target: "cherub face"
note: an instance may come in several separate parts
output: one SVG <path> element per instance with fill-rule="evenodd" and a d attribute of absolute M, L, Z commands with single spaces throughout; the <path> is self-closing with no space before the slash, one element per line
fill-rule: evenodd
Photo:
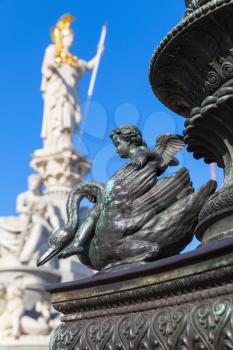
<path fill-rule="evenodd" d="M 116 148 L 116 153 L 118 153 L 120 157 L 124 158 L 128 158 L 129 156 L 129 144 L 122 136 L 118 135 L 114 135 L 113 140 L 112 138 L 113 143 Z"/>

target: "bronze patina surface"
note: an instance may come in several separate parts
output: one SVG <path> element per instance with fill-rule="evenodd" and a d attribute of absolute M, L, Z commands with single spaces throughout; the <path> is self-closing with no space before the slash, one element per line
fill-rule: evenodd
<path fill-rule="evenodd" d="M 52 303 L 69 301 L 77 299 L 82 299 L 109 294 L 115 292 L 120 292 L 148 286 L 174 280 L 182 277 L 186 277 L 196 273 L 200 273 L 226 266 L 233 264 L 233 239 L 229 238 L 224 240 L 203 246 L 194 251 L 186 253 L 141 266 L 137 266 L 119 271 L 114 272 L 98 273 L 90 278 L 79 281 L 60 284 L 49 289 L 52 294 Z"/>
<path fill-rule="evenodd" d="M 215 163 L 224 171 L 224 179 L 222 187 L 213 195 L 209 199 L 200 213 L 198 226 L 196 230 L 196 237 L 204 243 L 214 239 L 216 240 L 232 234 L 233 210 L 233 115 L 233 31 L 232 27 L 233 5 L 233 0 L 186 0 L 187 9 L 184 16 L 176 27 L 172 29 L 156 49 L 152 57 L 149 76 L 152 88 L 157 97 L 168 107 L 185 118 L 184 140 L 188 151 L 193 153 L 195 159 L 203 158 L 206 163 Z"/>
<path fill-rule="evenodd" d="M 171 176 L 157 179 L 171 166 L 179 165 L 175 155 L 185 145 L 181 136 L 169 134 L 163 135 L 157 138 L 156 147 L 150 151 L 138 128 L 132 125 L 124 125 L 112 131 L 110 136 L 120 157 L 129 159 L 128 163 L 119 169 L 108 181 L 105 185 L 95 181 L 88 181 L 77 185 L 71 192 L 67 201 L 67 214 L 68 220 L 66 226 L 60 228 L 51 234 L 49 238 L 49 247 L 46 253 L 39 259 L 38 264 L 41 265 L 57 254 L 63 259 L 76 254 L 82 263 L 96 270 L 106 270 L 120 268 L 124 266 L 152 261 L 179 253 L 192 239 L 195 228 L 198 222 L 198 215 L 209 198 L 215 191 L 216 185 L 215 181 L 209 181 L 197 191 L 193 189 L 188 170 L 184 167 Z M 81 200 L 85 197 L 95 203 L 83 224 L 79 225 L 79 208 Z"/>
<path fill-rule="evenodd" d="M 61 284 L 49 290 L 52 296 L 53 305 L 58 311 L 63 312 L 62 323 L 51 338 L 51 349 L 96 349 L 96 345 L 104 349 L 185 349 L 190 350 L 203 349 L 214 349 L 218 350 L 229 349 L 233 346 L 232 336 L 233 284 L 233 239 L 229 238 L 203 246 L 195 251 L 178 256 L 160 260 L 156 262 L 120 271 L 98 274 L 91 278 L 76 282 Z M 157 348 L 154 344 L 161 344 Z M 184 343 L 189 344 L 184 348 Z"/>

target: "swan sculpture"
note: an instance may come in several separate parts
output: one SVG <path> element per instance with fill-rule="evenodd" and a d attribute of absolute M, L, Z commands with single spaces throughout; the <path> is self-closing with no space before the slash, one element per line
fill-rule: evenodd
<path fill-rule="evenodd" d="M 156 146 L 152 151 L 148 148 L 138 128 L 131 125 L 124 125 L 112 131 L 110 136 L 120 157 L 129 159 L 128 163 L 119 169 L 108 181 L 106 185 L 96 181 L 89 181 L 77 184 L 71 192 L 67 201 L 67 224 L 50 235 L 47 252 L 38 261 L 38 267 L 56 255 L 63 259 L 76 254 L 82 263 L 95 270 L 103 270 L 120 268 L 134 264 L 142 263 L 177 254 L 183 250 L 187 244 L 191 242 L 200 211 L 208 199 L 214 192 L 216 188 L 216 182 L 211 180 L 197 191 L 193 189 L 188 170 L 184 167 L 171 176 L 158 179 L 166 170 L 170 166 L 179 164 L 174 155 L 185 146 L 181 136 L 169 134 L 160 136 L 157 140 Z M 79 220 L 79 213 L 80 203 L 83 198 L 87 198 L 94 203 L 93 207 L 85 220 L 80 225 Z"/>

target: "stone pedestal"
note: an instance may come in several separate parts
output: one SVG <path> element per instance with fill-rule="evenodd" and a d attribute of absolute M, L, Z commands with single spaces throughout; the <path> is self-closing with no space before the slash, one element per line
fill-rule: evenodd
<path fill-rule="evenodd" d="M 70 146 L 54 153 L 48 152 L 44 149 L 35 151 L 31 158 L 30 166 L 39 174 L 43 182 L 45 189 L 43 194 L 45 200 L 52 204 L 60 221 L 60 225 L 64 225 L 67 219 L 66 210 L 66 203 L 68 195 L 71 190 L 75 185 L 83 180 L 83 176 L 87 174 L 90 169 L 90 161 L 89 161 L 70 145 Z M 92 273 L 90 269 L 83 268 L 76 259 L 70 258 L 59 262 L 59 270 L 62 276 L 62 281 L 72 280 L 75 278 L 80 278 L 90 276 Z M 83 207 L 81 210 L 80 220 L 82 221 L 87 214 L 88 208 Z"/>
<path fill-rule="evenodd" d="M 12 284 L 17 277 L 22 277 L 24 282 L 24 299 L 27 311 L 30 311 L 39 300 L 49 300 L 46 292 L 46 288 L 49 285 L 60 282 L 61 280 L 61 273 L 56 269 L 52 269 L 48 267 L 42 268 L 31 267 L 29 266 L 17 264 L 5 264 L 7 263 L 1 265 L 0 270 L 0 279 L 1 283 L 6 284 Z"/>
<path fill-rule="evenodd" d="M 83 156 L 78 152 L 71 146 L 71 147 L 53 153 L 49 153 L 43 149 L 36 151 L 31 157 L 31 161 L 30 165 L 35 171 L 39 173 L 41 177 L 46 188 L 58 187 L 59 188 L 64 187 L 69 189 L 73 187 L 77 183 L 81 181 L 83 176 L 90 170 L 90 162 Z"/>
<path fill-rule="evenodd" d="M 200 349 L 217 350 L 233 349 L 233 239 L 230 238 L 201 247 L 194 251 L 140 266 L 116 272 L 100 273 L 91 278 L 80 281 L 62 284 L 50 288 L 52 303 L 56 310 L 63 313 L 60 326 L 53 332 L 50 342 L 50 350 L 122 349 L 127 350 L 147 349 L 192 350 Z"/>
<path fill-rule="evenodd" d="M 45 187 L 44 195 L 47 200 L 53 204 L 63 222 L 66 220 L 66 202 L 68 194 L 74 185 L 82 181 L 82 177 L 87 174 L 90 169 L 90 162 L 72 147 L 53 153 L 46 153 L 46 151 L 42 149 L 35 152 L 32 156 L 30 165 L 40 176 Z"/>

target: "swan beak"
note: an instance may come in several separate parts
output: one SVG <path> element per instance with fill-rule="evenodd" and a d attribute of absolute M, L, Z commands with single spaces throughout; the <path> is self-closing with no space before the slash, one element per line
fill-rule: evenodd
<path fill-rule="evenodd" d="M 45 264 L 47 262 L 57 254 L 61 249 L 62 248 L 49 248 L 37 261 L 37 265 L 38 267 Z"/>

